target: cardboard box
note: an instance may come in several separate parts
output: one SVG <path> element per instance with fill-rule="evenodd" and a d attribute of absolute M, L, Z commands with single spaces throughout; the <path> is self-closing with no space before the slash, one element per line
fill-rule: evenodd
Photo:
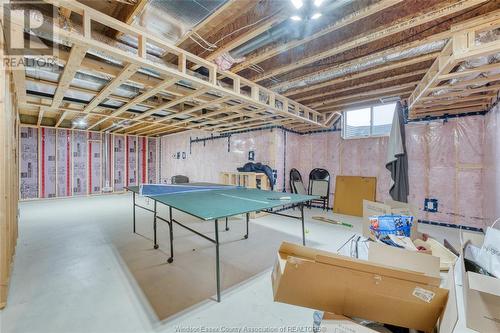
<path fill-rule="evenodd" d="M 425 273 L 396 268 L 364 260 L 355 259 L 284 242 L 279 249 L 278 256 L 272 275 L 273 292 L 275 301 L 292 304 L 352 317 L 360 318 L 429 332 L 433 330 L 446 305 L 448 290 L 440 288 L 440 278 Z"/>
<path fill-rule="evenodd" d="M 323 319 L 321 325 L 322 330 L 320 332 L 324 333 L 328 333 L 332 332 L 337 333 L 378 333 L 378 332 L 368 327 L 359 324 L 355 322 L 349 318 L 341 315 L 337 315 L 332 313 L 324 312 Z"/>
<path fill-rule="evenodd" d="M 367 200 L 363 200 L 363 236 L 368 238 L 375 239 L 371 232 L 369 228 L 370 224 L 369 219 L 370 216 L 392 214 L 414 216 L 413 224 L 411 230 L 411 239 L 415 239 L 419 237 L 418 232 L 418 208 L 410 204 L 399 202 L 392 200 L 387 200 L 383 203 L 376 202 Z"/>
<path fill-rule="evenodd" d="M 500 279 L 472 272 L 466 272 L 464 264 L 463 255 L 464 247 L 469 240 L 473 246 L 481 247 L 484 240 L 484 235 L 479 233 L 468 232 L 462 231 L 461 261 L 464 307 L 467 327 L 480 332 L 500 332 Z"/>

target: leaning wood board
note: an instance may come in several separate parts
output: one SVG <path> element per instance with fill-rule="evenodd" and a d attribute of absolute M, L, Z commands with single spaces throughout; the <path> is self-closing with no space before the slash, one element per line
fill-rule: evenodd
<path fill-rule="evenodd" d="M 336 213 L 363 217 L 363 200 L 375 201 L 376 195 L 377 180 L 376 177 L 345 176 L 344 176 L 337 176 L 336 181 L 333 212 Z"/>

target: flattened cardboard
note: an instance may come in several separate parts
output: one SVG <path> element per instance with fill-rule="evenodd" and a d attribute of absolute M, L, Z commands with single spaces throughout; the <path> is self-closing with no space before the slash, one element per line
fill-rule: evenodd
<path fill-rule="evenodd" d="M 367 327 L 359 324 L 353 321 L 349 318 L 341 315 L 337 315 L 332 313 L 324 312 L 323 319 L 321 325 L 321 332 L 330 333 L 377 333 L 377 331 Z"/>
<path fill-rule="evenodd" d="M 449 290 L 447 302 L 445 308 L 441 317 L 439 321 L 439 326 L 438 333 L 453 333 L 456 325 L 458 321 L 458 310 L 456 292 L 456 285 L 455 280 L 454 267 L 451 267 L 447 275 L 445 287 Z"/>
<path fill-rule="evenodd" d="M 283 243 L 279 251 L 278 258 L 272 274 L 274 298 L 275 301 L 302 306 L 352 317 L 356 317 L 420 330 L 428 332 L 432 331 L 445 306 L 448 290 L 437 287 L 441 279 L 426 274 L 382 265 L 363 260 L 349 258 L 288 243 Z"/>
<path fill-rule="evenodd" d="M 424 273 L 427 275 L 440 278 L 440 262 L 439 258 L 431 255 L 410 251 L 379 243 L 372 243 L 370 244 L 369 251 L 368 260 L 375 263 L 385 264 L 396 267 Z"/>
<path fill-rule="evenodd" d="M 500 332 L 500 279 L 472 272 L 466 272 L 463 257 L 464 247 L 469 240 L 473 246 L 481 247 L 484 240 L 484 234 L 461 231 L 461 238 L 462 242 L 461 247 L 461 261 L 464 307 L 467 327 L 480 332 Z"/>

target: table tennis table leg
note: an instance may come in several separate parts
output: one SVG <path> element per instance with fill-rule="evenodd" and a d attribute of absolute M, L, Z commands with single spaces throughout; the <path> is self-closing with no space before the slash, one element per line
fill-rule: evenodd
<path fill-rule="evenodd" d="M 305 247 L 305 231 L 304 214 L 304 204 L 300 204 L 301 217 L 302 231 L 303 244 Z"/>
<path fill-rule="evenodd" d="M 220 270 L 219 251 L 219 244 L 218 225 L 218 221 L 219 220 L 215 219 L 215 235 L 216 255 L 216 270 L 217 290 L 217 302 L 220 302 L 221 297 L 220 294 Z"/>
<path fill-rule="evenodd" d="M 226 217 L 225 220 L 225 230 L 228 231 L 229 231 L 228 222 L 228 217 Z"/>
<path fill-rule="evenodd" d="M 168 263 L 172 263 L 174 254 L 173 251 L 173 222 L 172 207 L 169 206 L 169 221 L 170 221 L 169 225 L 169 229 L 170 247 L 170 253 L 171 253 L 170 257 L 167 261 Z"/>
<path fill-rule="evenodd" d="M 157 203 L 155 199 L 154 202 L 154 214 L 153 223 L 154 241 L 154 249 L 158 249 L 159 247 L 159 245 L 157 243 Z"/>
<path fill-rule="evenodd" d="M 136 195 L 134 191 L 133 193 L 133 232 L 135 235 L 136 231 L 136 204 L 135 197 Z"/>
<path fill-rule="evenodd" d="M 246 213 L 246 233 L 244 237 L 244 239 L 248 239 L 249 235 L 249 217 L 250 213 Z"/>

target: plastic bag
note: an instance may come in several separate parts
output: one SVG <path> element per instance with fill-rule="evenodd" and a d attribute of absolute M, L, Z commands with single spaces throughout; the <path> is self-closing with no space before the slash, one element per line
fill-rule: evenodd
<path fill-rule="evenodd" d="M 500 219 L 497 219 L 492 226 L 487 228 L 486 234 L 484 240 L 484 242 L 478 254 L 476 259 L 478 264 L 484 269 L 496 277 L 500 277 L 500 230 L 493 227 Z"/>

